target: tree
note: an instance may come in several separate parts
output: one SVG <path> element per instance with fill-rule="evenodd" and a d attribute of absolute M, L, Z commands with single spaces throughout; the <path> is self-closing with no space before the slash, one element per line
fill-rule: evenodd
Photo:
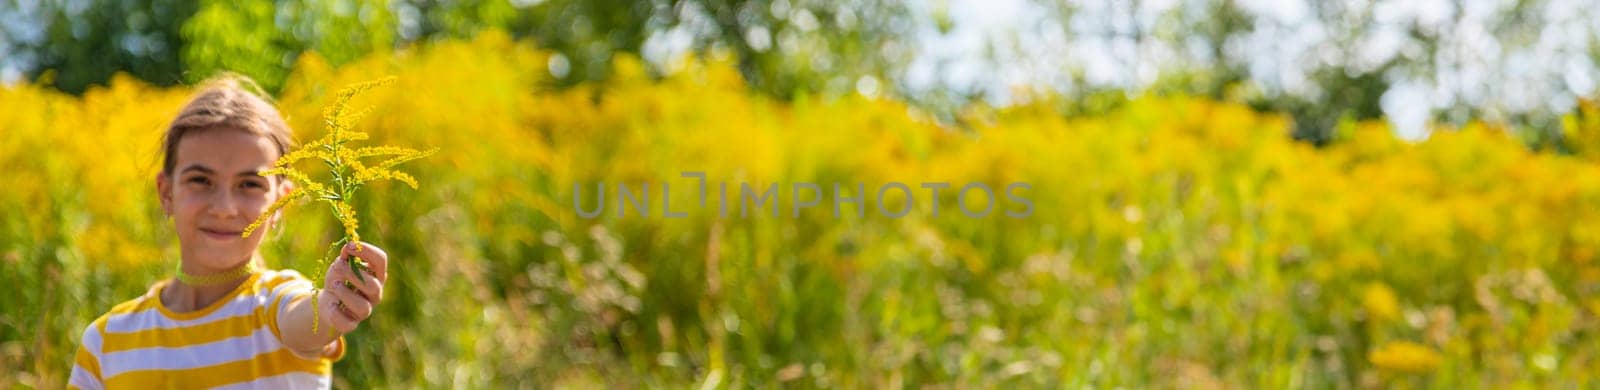
<path fill-rule="evenodd" d="M 28 78 L 38 77 L 48 69 L 50 82 L 60 90 L 78 94 L 91 85 L 103 83 L 115 72 L 124 72 L 159 85 L 169 85 L 182 81 L 186 68 L 179 55 L 184 42 L 179 31 L 182 23 L 193 15 L 197 8 L 194 2 L 179 0 L 143 0 L 74 2 L 51 0 L 26 4 L 22 0 L 0 1 L 0 20 L 11 21 L 3 29 L 5 35 L 0 37 L 0 49 L 8 59 L 0 61 L 0 66 L 19 67 Z"/>
<path fill-rule="evenodd" d="M 562 85 L 605 79 L 614 55 L 625 53 L 652 59 L 658 67 L 673 59 L 656 57 L 651 44 L 702 56 L 721 51 L 734 57 L 742 74 L 752 87 L 784 99 L 799 93 L 846 93 L 864 76 L 884 81 L 898 72 L 913 54 L 908 39 L 913 17 L 903 3 L 886 0 L 856 0 L 842 3 L 813 0 L 654 0 L 650 1 L 582 0 L 349 1 L 283 0 L 250 2 L 150 0 L 117 1 L 89 0 L 83 3 L 47 0 L 39 9 L 23 10 L 15 0 L 0 12 L 8 19 L 31 20 L 31 26 L 48 29 L 50 35 L 31 40 L 2 39 L 9 57 L 41 59 L 18 64 L 30 78 L 52 71 L 56 87 L 75 94 L 121 70 L 160 85 L 201 80 L 225 69 L 253 77 L 269 91 L 276 91 L 297 57 L 305 51 L 315 51 L 336 65 L 376 50 L 387 50 L 433 39 L 470 36 L 486 29 L 501 29 L 559 53 L 551 67 Z"/>

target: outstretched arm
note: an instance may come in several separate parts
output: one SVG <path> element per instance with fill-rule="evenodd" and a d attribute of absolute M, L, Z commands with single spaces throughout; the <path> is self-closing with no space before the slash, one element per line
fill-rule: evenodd
<path fill-rule="evenodd" d="M 388 261 L 387 254 L 378 247 L 365 243 L 354 243 L 343 247 L 337 261 L 330 264 L 323 281 L 322 289 L 316 292 L 315 308 L 310 294 L 297 297 L 282 308 L 279 314 L 279 325 L 284 345 L 302 356 L 319 356 L 329 354 L 339 346 L 332 343 L 345 333 L 352 331 L 363 321 L 369 318 L 382 298 L 383 286 L 387 278 Z M 368 272 L 356 273 L 348 263 L 351 255 L 367 262 Z M 318 323 L 313 326 L 314 317 Z"/>

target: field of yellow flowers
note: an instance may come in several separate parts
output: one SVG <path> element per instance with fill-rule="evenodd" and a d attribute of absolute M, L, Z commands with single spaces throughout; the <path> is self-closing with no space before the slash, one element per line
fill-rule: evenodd
<path fill-rule="evenodd" d="M 1057 116 L 1048 98 L 1009 108 L 966 112 L 967 128 L 944 127 L 899 102 L 863 98 L 773 100 L 748 91 L 730 65 L 685 59 L 676 74 L 656 81 L 635 61 L 624 59 L 609 82 L 558 90 L 546 75 L 547 52 L 490 32 L 471 41 L 443 42 L 332 66 L 312 54 L 300 59 L 276 101 L 303 140 L 320 128 L 320 112 L 341 86 L 391 75 L 396 81 L 357 100 L 378 108 L 357 125 L 381 144 L 437 146 L 441 152 L 408 168 L 423 185 L 419 191 L 378 182 L 361 204 L 361 237 L 386 248 L 393 258 L 390 295 L 378 314 L 350 337 L 350 354 L 334 367 L 338 386 L 485 387 L 537 383 L 580 386 L 787 385 L 863 387 L 940 384 L 964 387 L 1330 386 L 1497 387 L 1512 385 L 1593 387 L 1600 381 L 1600 194 L 1600 110 L 1591 105 L 1567 119 L 1570 153 L 1533 152 L 1498 129 L 1476 124 L 1413 143 L 1396 140 L 1382 123 L 1345 123 L 1342 141 L 1320 149 L 1289 139 L 1290 120 L 1232 103 L 1180 97 L 1140 97 L 1095 116 Z M 160 133 L 190 92 L 119 78 L 78 98 L 31 84 L 0 88 L 0 286 L 0 387 L 63 385 L 81 329 L 94 317 L 170 274 L 177 246 L 154 197 Z M 1031 183 L 1032 217 L 968 218 L 957 210 L 953 191 L 940 198 L 941 213 L 833 218 L 827 206 L 781 217 L 725 218 L 692 207 L 686 218 L 578 217 L 572 205 L 574 183 L 673 183 L 672 199 L 685 205 L 697 196 L 683 171 L 703 171 L 711 181 L 765 184 L 927 182 Z M 344 230 L 330 217 L 303 204 L 289 207 L 287 227 L 263 245 L 270 265 L 307 270 Z"/>

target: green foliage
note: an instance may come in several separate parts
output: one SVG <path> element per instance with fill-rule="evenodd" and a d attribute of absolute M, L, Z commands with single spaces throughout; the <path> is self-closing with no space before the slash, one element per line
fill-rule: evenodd
<path fill-rule="evenodd" d="M 223 71 L 231 71 L 249 76 L 256 80 L 268 91 L 278 91 L 298 56 L 305 51 L 315 51 L 337 65 L 371 52 L 390 49 L 394 45 L 392 21 L 384 2 L 374 0 L 330 1 L 306 0 L 255 1 L 241 2 L 218 0 L 201 1 L 200 11 L 192 18 L 184 22 L 183 33 L 186 43 L 182 57 L 188 67 L 187 78 L 191 82 L 203 80 Z"/>
<path fill-rule="evenodd" d="M 887 81 L 909 61 L 914 43 L 909 37 L 913 20 L 905 4 L 882 0 L 861 0 L 845 3 L 804 0 L 760 1 L 698 0 L 620 1 L 555 0 L 531 2 L 500 0 L 451 1 L 303 0 L 166 2 L 162 0 L 127 2 L 88 0 L 86 11 L 74 12 L 56 2 L 45 5 L 56 17 L 46 22 L 52 31 L 48 39 L 23 49 L 44 53 L 46 60 L 35 68 L 25 69 L 32 75 L 55 69 L 57 86 L 76 94 L 91 84 L 104 84 L 115 71 L 128 71 L 160 85 L 204 79 L 224 70 L 251 76 L 268 91 L 278 91 L 297 57 L 312 50 L 335 65 L 372 53 L 415 42 L 472 37 L 485 30 L 501 30 L 559 52 L 565 64 L 552 83 L 569 86 L 603 79 L 612 72 L 613 59 L 621 55 L 641 56 L 648 40 L 679 33 L 687 39 L 682 49 L 708 56 L 718 53 L 735 57 L 748 85 L 780 98 L 819 93 L 838 95 L 851 92 L 858 77 L 871 76 Z M 129 53 L 118 49 L 119 42 L 142 33 L 162 40 L 149 52 Z"/>
<path fill-rule="evenodd" d="M 16 29 L 40 28 L 45 30 L 42 40 L 29 42 L 11 42 L 13 51 L 0 53 L 0 56 L 18 56 L 37 59 L 36 67 L 22 69 L 32 78 L 50 70 L 47 81 L 59 89 L 79 94 L 92 85 L 103 84 L 116 72 L 125 72 L 157 85 L 170 85 L 184 81 L 183 74 L 188 68 L 180 56 L 186 41 L 180 31 L 181 25 L 197 11 L 196 2 L 184 0 L 130 0 L 126 1 L 45 1 L 36 3 L 35 15 L 41 19 L 22 19 Z M 20 17 L 22 1 L 0 1 L 0 16 Z M 24 38 L 20 35 L 2 41 Z"/>

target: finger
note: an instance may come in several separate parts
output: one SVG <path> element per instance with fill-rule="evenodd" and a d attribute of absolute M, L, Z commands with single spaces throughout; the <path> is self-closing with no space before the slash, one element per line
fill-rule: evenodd
<path fill-rule="evenodd" d="M 387 253 L 380 248 L 365 242 L 349 243 L 341 249 L 341 254 L 348 256 L 355 256 L 360 258 L 366 262 L 368 267 L 379 281 L 383 282 L 387 280 L 388 260 Z"/>
<path fill-rule="evenodd" d="M 356 328 L 359 322 L 353 319 L 350 314 L 345 310 L 344 305 L 341 300 L 333 296 L 328 296 L 332 299 L 323 299 L 323 303 L 319 305 L 324 307 L 323 313 L 334 330 L 341 334 L 348 333 Z"/>
<path fill-rule="evenodd" d="M 348 289 L 351 287 L 344 285 L 344 281 L 355 281 L 351 284 L 366 297 L 379 297 L 382 293 L 382 281 L 367 272 L 355 272 L 355 266 L 348 261 L 337 261 L 328 266 L 328 272 L 325 276 L 325 288 L 332 289 Z"/>
<path fill-rule="evenodd" d="M 355 272 L 352 272 L 345 256 L 342 256 L 331 264 L 324 276 L 324 288 L 332 290 L 344 289 L 343 281 L 354 281 L 361 284 L 362 279 L 358 278 Z"/>
<path fill-rule="evenodd" d="M 349 270 L 348 275 L 353 275 L 362 273 L 371 274 L 372 272 L 368 266 L 368 261 L 362 259 L 357 255 L 356 244 L 351 243 L 347 243 L 341 249 L 340 255 L 335 260 L 334 267 L 341 271 Z M 353 277 L 349 279 L 359 282 L 363 284 L 367 283 L 365 277 Z"/>
<path fill-rule="evenodd" d="M 369 302 L 374 305 L 378 304 L 382 300 L 383 294 L 383 284 L 370 275 L 364 275 L 368 282 L 366 283 L 346 283 L 345 287 L 358 293 Z"/>
<path fill-rule="evenodd" d="M 353 290 L 346 289 L 342 287 L 333 291 L 335 298 L 342 302 L 343 309 L 349 314 L 351 319 L 355 321 L 362 321 L 369 317 L 372 312 L 373 308 L 372 304 Z"/>
<path fill-rule="evenodd" d="M 384 286 L 374 275 L 365 275 L 365 272 L 355 272 L 345 265 L 334 264 L 328 271 L 326 283 L 328 289 L 344 289 L 344 291 L 355 291 L 359 296 L 376 306 L 384 297 Z"/>
<path fill-rule="evenodd" d="M 333 289 L 337 288 L 341 289 L 346 288 L 344 281 L 354 282 L 354 288 L 359 289 L 377 286 L 382 282 L 368 272 L 357 272 L 351 262 L 361 260 L 349 257 L 342 257 L 330 265 L 325 276 L 325 288 Z M 371 295 L 377 291 L 363 291 L 364 294 Z"/>
<path fill-rule="evenodd" d="M 341 287 L 354 292 L 361 297 L 370 301 L 370 298 L 363 292 L 360 289 L 356 284 L 347 280 L 339 282 Z"/>
<path fill-rule="evenodd" d="M 372 276 L 376 277 L 380 283 L 386 282 L 389 268 L 389 258 L 387 252 L 380 248 L 366 243 L 362 243 L 364 249 L 358 251 L 362 256 L 361 258 L 366 261 L 369 271 L 372 272 Z"/>
<path fill-rule="evenodd" d="M 340 281 L 340 287 L 355 292 L 372 304 L 375 305 L 381 302 L 383 295 L 383 285 L 379 283 L 369 275 L 369 283 L 365 284 L 360 284 L 346 280 Z"/>

